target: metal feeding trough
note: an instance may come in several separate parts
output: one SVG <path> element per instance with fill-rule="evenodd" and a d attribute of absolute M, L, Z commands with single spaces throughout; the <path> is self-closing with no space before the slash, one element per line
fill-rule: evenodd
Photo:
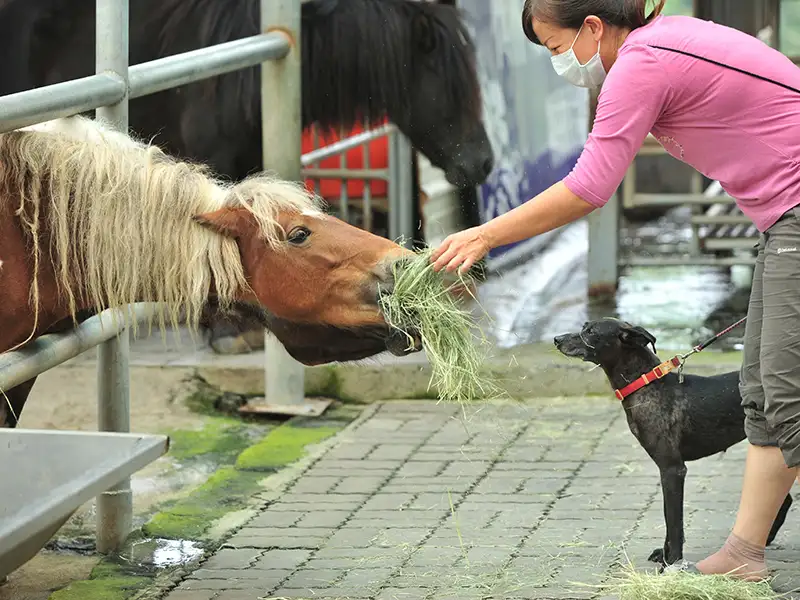
<path fill-rule="evenodd" d="M 167 452 L 169 444 L 168 436 L 113 433 L 41 430 L 0 429 L 0 580 L 33 558 L 81 505 L 135 473 Z"/>

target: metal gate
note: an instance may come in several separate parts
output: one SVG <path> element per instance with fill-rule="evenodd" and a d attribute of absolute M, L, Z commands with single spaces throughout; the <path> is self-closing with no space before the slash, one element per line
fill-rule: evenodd
<path fill-rule="evenodd" d="M 262 135 L 264 140 L 264 166 L 288 180 L 299 180 L 301 175 L 301 79 L 300 60 L 301 0 L 260 0 L 261 34 L 246 38 L 129 67 L 129 0 L 96 0 L 96 75 L 0 98 L 0 133 L 41 122 L 95 109 L 97 116 L 123 132 L 128 128 L 128 100 L 229 72 L 261 64 Z M 130 428 L 129 333 L 122 327 L 123 319 L 108 320 L 121 326 L 99 322 L 118 309 L 112 309 L 87 321 L 70 334 L 41 337 L 34 348 L 0 355 L 0 389 L 7 390 L 93 347 L 98 346 L 98 426 L 101 431 L 128 432 Z M 131 530 L 132 494 L 128 479 L 97 498 L 97 548 L 101 553 L 118 549 Z M 297 388 L 297 381 L 286 381 L 298 367 L 276 340 L 270 340 L 268 364 L 273 385 Z M 153 306 L 137 305 L 131 308 L 135 318 L 145 318 Z"/>

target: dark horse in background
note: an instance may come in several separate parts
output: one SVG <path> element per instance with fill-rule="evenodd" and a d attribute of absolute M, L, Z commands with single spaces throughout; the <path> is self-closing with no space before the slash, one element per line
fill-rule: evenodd
<path fill-rule="evenodd" d="M 462 189 L 481 185 L 493 168 L 494 156 L 482 122 L 480 89 L 475 68 L 475 48 L 455 7 L 414 0 L 313 0 L 302 5 L 302 126 L 318 125 L 322 130 L 348 128 L 365 120 L 375 123 L 388 118 L 408 137 L 413 147 L 444 171 L 449 182 Z M 207 163 L 218 173 L 236 181 L 262 168 L 259 67 L 253 67 L 130 101 L 130 127 L 137 135 L 146 137 L 178 156 Z M 0 65 L 0 95 L 90 75 L 95 69 L 95 0 L 0 0 L 0 55 L 13 58 Z M 130 65 L 258 34 L 260 30 L 259 0 L 130 0 Z M 263 343 L 263 328 L 241 316 L 210 314 L 207 323 L 213 348 L 219 352 L 242 352 Z M 415 223 L 419 222 L 419 206 L 415 201 Z"/>

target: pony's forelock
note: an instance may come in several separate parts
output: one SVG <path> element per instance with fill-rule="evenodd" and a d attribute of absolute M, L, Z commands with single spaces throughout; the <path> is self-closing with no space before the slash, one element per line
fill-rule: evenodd
<path fill-rule="evenodd" d="M 236 242 L 194 222 L 193 216 L 227 207 L 245 207 L 254 218 L 266 243 L 276 249 L 284 244 L 284 234 L 277 220 L 280 212 L 321 213 L 319 200 L 299 183 L 284 181 L 267 174 L 257 174 L 234 185 L 215 179 L 205 166 L 176 160 L 156 148 L 83 117 L 71 117 L 0 135 L 0 183 L 6 191 L 5 197 L 18 200 L 16 211 L 33 246 L 34 276 L 30 300 L 38 316 L 39 296 L 38 282 L 43 251 L 49 250 L 59 287 L 74 319 L 81 303 L 99 310 L 142 301 L 163 303 L 157 319 L 162 330 L 168 323 L 176 328 L 183 319 L 194 331 L 213 284 L 220 307 L 227 308 L 248 288 Z M 40 225 L 47 225 L 49 238 L 41 238 Z"/>

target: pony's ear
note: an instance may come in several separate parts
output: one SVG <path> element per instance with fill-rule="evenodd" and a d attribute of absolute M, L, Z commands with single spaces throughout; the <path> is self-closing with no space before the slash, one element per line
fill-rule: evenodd
<path fill-rule="evenodd" d="M 420 51 L 426 54 L 433 52 L 436 48 L 436 37 L 434 29 L 434 24 L 430 16 L 424 12 L 420 12 L 412 21 L 412 29 L 415 45 Z"/>
<path fill-rule="evenodd" d="M 229 237 L 236 238 L 240 236 L 244 233 L 245 225 L 243 216 L 239 210 L 228 208 L 224 208 L 215 211 L 198 214 L 193 216 L 193 220 L 200 225 L 209 229 L 221 235 Z"/>

